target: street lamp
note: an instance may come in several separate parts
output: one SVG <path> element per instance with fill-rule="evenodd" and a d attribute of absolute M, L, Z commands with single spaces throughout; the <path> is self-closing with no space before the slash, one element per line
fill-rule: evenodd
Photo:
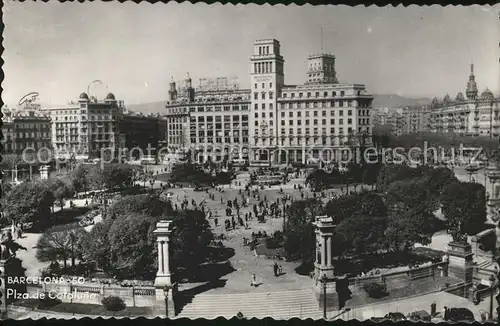
<path fill-rule="evenodd" d="M 326 298 L 327 290 L 327 286 L 328 278 L 324 273 L 320 279 L 320 280 L 323 286 L 323 317 L 326 321 L 327 317 L 327 296 Z"/>
<path fill-rule="evenodd" d="M 168 299 L 169 291 L 170 289 L 168 285 L 167 284 L 164 288 L 165 302 L 165 307 L 166 317 L 167 319 L 169 315 L 168 306 Z"/>
<path fill-rule="evenodd" d="M 490 296 L 490 310 L 489 308 L 490 319 L 493 320 L 493 297 L 495 290 L 494 291 L 496 284 L 496 278 L 494 274 L 491 274 L 489 278 L 490 282 L 491 291 Z"/>

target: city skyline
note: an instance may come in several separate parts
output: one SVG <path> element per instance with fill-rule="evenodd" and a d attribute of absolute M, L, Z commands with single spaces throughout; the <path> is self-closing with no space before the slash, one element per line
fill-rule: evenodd
<path fill-rule="evenodd" d="M 453 99 L 457 92 L 464 92 L 469 72 L 469 64 L 474 63 L 479 92 L 488 88 L 498 95 L 499 83 L 498 56 L 499 23 L 497 13 L 499 6 L 446 7 L 371 8 L 339 6 L 317 7 L 240 5 L 236 6 L 213 5 L 167 4 L 146 5 L 107 3 L 64 4 L 56 3 L 14 3 L 8 0 L 4 7 L 5 28 L 4 33 L 4 63 L 3 101 L 12 107 L 25 94 L 34 91 L 39 92 L 41 102 L 47 105 L 62 105 L 77 98 L 93 80 L 101 79 L 118 98 L 128 104 L 136 104 L 167 100 L 170 77 L 180 81 L 189 72 L 196 87 L 198 78 L 226 76 L 237 76 L 241 88 L 249 88 L 249 59 L 255 39 L 274 38 L 280 41 L 285 62 L 285 84 L 301 84 L 306 81 L 306 61 L 308 54 L 324 51 L 336 55 L 336 69 L 340 82 L 366 84 L 368 92 L 375 94 L 396 94 L 408 97 L 442 97 L 448 93 Z M 259 25 L 254 22 L 253 17 L 259 17 Z"/>

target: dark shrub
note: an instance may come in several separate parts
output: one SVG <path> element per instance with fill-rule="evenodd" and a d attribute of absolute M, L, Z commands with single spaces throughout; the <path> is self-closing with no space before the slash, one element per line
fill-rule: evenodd
<path fill-rule="evenodd" d="M 110 296 L 106 297 L 101 301 L 106 310 L 111 311 L 119 311 L 125 309 L 126 305 L 122 299 L 116 296 Z"/>
<path fill-rule="evenodd" d="M 53 292 L 50 293 L 50 295 L 49 297 L 49 292 L 44 292 L 44 296 L 40 296 L 38 308 L 47 308 L 52 307 L 61 303 L 61 299 L 60 301 L 56 296 L 57 296 L 57 293 Z"/>
<path fill-rule="evenodd" d="M 365 284 L 363 287 L 364 289 L 371 298 L 381 298 L 387 295 L 388 295 L 385 284 L 375 283 L 368 283 L 370 284 Z"/>

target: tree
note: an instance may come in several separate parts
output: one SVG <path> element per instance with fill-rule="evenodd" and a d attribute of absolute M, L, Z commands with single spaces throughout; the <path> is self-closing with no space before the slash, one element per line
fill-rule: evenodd
<path fill-rule="evenodd" d="M 333 179 L 332 179 L 330 174 L 325 171 L 321 169 L 316 169 L 308 175 L 306 179 L 306 184 L 308 184 L 315 192 L 323 190 L 329 188 L 333 183 Z"/>
<path fill-rule="evenodd" d="M 304 200 L 294 201 L 289 207 L 286 212 L 286 222 L 283 233 L 284 235 L 284 246 L 285 256 L 289 259 L 295 260 L 310 261 L 314 256 L 315 244 L 315 238 L 314 229 L 312 223 L 317 215 L 322 215 L 323 211 L 323 208 L 320 200 L 313 198 Z"/>
<path fill-rule="evenodd" d="M 112 204 L 108 211 L 108 216 L 119 218 L 124 215 L 131 212 L 142 214 L 155 217 L 164 217 L 169 216 L 174 213 L 171 203 L 163 201 L 156 195 L 146 194 L 140 194 L 138 195 L 128 196 L 117 201 Z"/>
<path fill-rule="evenodd" d="M 486 202 L 484 186 L 476 183 L 462 182 L 457 181 L 448 185 L 443 189 L 442 204 L 442 210 L 447 222 L 448 229 L 456 241 L 460 241 L 462 235 L 473 235 L 485 228 L 483 227 L 486 220 Z"/>
<path fill-rule="evenodd" d="M 387 246 L 397 251 L 402 250 L 409 250 L 416 242 L 425 245 L 430 243 L 435 218 L 433 207 L 428 205 L 430 193 L 425 179 L 421 179 L 411 178 L 412 179 L 396 181 L 390 184 L 385 199 L 389 217 L 388 228 L 386 232 L 387 241 Z"/>
<path fill-rule="evenodd" d="M 388 224 L 387 216 L 377 216 L 356 214 L 345 219 L 338 225 L 336 236 L 340 238 L 342 245 L 346 252 L 350 252 L 356 255 L 362 255 L 371 253 L 375 253 L 381 248 L 384 243 L 384 234 Z M 342 252 L 337 252 L 337 254 L 342 254 Z"/>
<path fill-rule="evenodd" d="M 109 241 L 110 263 L 110 273 L 122 279 L 125 278 L 152 278 L 157 268 L 155 238 L 153 232 L 156 226 L 158 219 L 147 215 L 134 212 L 131 212 L 118 219 L 115 219 L 111 225 L 107 236 Z"/>
<path fill-rule="evenodd" d="M 89 185 L 88 175 L 89 173 L 89 168 L 84 165 L 80 164 L 72 171 L 70 175 L 70 179 L 74 188 L 76 192 L 80 192 L 84 191 L 86 193 L 88 189 Z"/>
<path fill-rule="evenodd" d="M 1 161 L 2 165 L 5 165 L 11 172 L 12 180 L 14 180 L 14 175 L 16 179 L 17 177 L 18 167 L 21 162 L 22 164 L 22 159 L 19 155 L 15 154 L 4 154 L 6 155 L 2 155 L 2 159 Z"/>
<path fill-rule="evenodd" d="M 107 189 L 111 191 L 115 190 L 117 188 L 125 188 L 131 186 L 133 183 L 134 171 L 133 167 L 127 164 L 108 164 L 103 167 L 101 174 L 102 181 Z"/>
<path fill-rule="evenodd" d="M 71 257 L 71 263 L 72 267 L 75 267 L 75 259 L 78 258 L 82 259 L 84 255 L 85 251 L 83 244 L 87 242 L 86 240 L 90 235 L 81 227 L 78 228 L 61 230 L 55 229 L 50 229 L 43 233 L 37 243 L 37 247 L 36 258 L 42 262 L 57 262 L 62 260 L 65 268 L 67 267 L 67 259 Z"/>
<path fill-rule="evenodd" d="M 178 272 L 177 279 L 183 276 L 190 277 L 196 274 L 197 267 L 209 257 L 208 251 L 209 245 L 214 238 L 214 236 L 206 219 L 206 215 L 201 211 L 196 209 L 194 210 L 185 210 L 175 211 L 172 216 L 172 230 L 170 246 L 171 258 L 172 265 Z"/>
<path fill-rule="evenodd" d="M 344 220 L 354 216 L 387 216 L 387 212 L 383 198 L 379 194 L 372 192 L 364 191 L 362 192 L 349 195 L 343 195 L 328 202 L 325 207 L 325 213 L 329 216 L 333 217 L 336 224 L 340 224 Z"/>
<path fill-rule="evenodd" d="M 203 212 L 196 210 L 173 211 L 170 203 L 159 200 L 157 196 L 147 195 L 137 195 L 128 197 L 115 203 L 110 209 L 112 217 L 96 224 L 91 232 L 91 236 L 95 245 L 89 250 L 92 259 L 100 266 L 110 274 L 122 278 L 153 278 L 157 269 L 157 251 L 156 238 L 153 233 L 157 222 L 163 219 L 172 219 L 172 230 L 170 246 L 171 262 L 178 272 L 176 276 L 194 274 L 200 262 L 207 258 L 207 248 L 213 237 L 209 224 Z"/>
<path fill-rule="evenodd" d="M 71 198 L 74 194 L 74 189 L 71 181 L 59 178 L 53 178 L 42 181 L 45 182 L 48 188 L 53 194 L 55 200 L 59 202 L 59 206 L 61 207 L 61 210 L 63 210 L 64 204 L 64 199 Z"/>
<path fill-rule="evenodd" d="M 4 213 L 6 217 L 15 222 L 26 223 L 32 222 L 35 224 L 43 223 L 48 221 L 50 214 L 50 210 L 53 205 L 54 197 L 51 191 L 42 183 L 38 182 L 33 184 L 29 183 L 23 183 L 13 188 L 1 199 L 2 207 Z"/>

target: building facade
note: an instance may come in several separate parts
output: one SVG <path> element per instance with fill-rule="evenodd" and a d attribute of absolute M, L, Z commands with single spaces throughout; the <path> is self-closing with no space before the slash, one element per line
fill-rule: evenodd
<path fill-rule="evenodd" d="M 227 155 L 234 159 L 245 159 L 248 152 L 247 148 L 249 143 L 249 120 L 250 90 L 240 89 L 237 84 L 227 85 L 227 83 L 221 83 L 213 85 L 206 85 L 193 89 L 191 78 L 187 77 L 184 81 L 183 87 L 176 89 L 176 82 L 170 82 L 169 100 L 166 106 L 166 115 L 168 134 L 167 142 L 170 151 L 191 149 L 195 155 L 194 159 L 198 162 L 203 162 L 213 157 L 217 161 L 221 160 Z"/>
<path fill-rule="evenodd" d="M 469 136 L 481 136 L 496 137 L 500 135 L 500 99 L 494 97 L 493 93 L 487 89 L 479 95 L 472 64 L 465 97 L 459 92 L 454 100 L 447 94 L 441 102 L 435 97 L 430 107 L 430 130 L 433 132 L 452 133 Z"/>
<path fill-rule="evenodd" d="M 191 146 L 230 145 L 234 152 L 238 152 L 238 147 L 247 149 L 237 156 L 257 165 L 282 164 L 293 161 L 306 163 L 311 158 L 333 158 L 337 155 L 330 148 L 338 149 L 369 141 L 372 123 L 371 118 L 372 95 L 367 94 L 364 85 L 338 83 L 335 67 L 335 55 L 321 53 L 309 56 L 307 78 L 303 85 L 289 86 L 285 85 L 284 59 L 281 54 L 279 41 L 272 39 L 256 40 L 250 60 L 250 90 L 194 90 L 188 77 L 184 82 L 184 87 L 177 90 L 174 82 L 170 83 L 169 100 L 166 106 L 166 117 L 168 121 L 168 143 L 170 148 L 185 148 Z"/>
<path fill-rule="evenodd" d="M 25 150 L 30 149 L 35 152 L 43 148 L 44 149 L 51 150 L 51 122 L 50 118 L 44 115 L 38 110 L 15 110 L 3 109 L 3 121 L 2 130 L 4 137 L 2 141 L 4 147 L 3 154 L 14 154 L 20 156 Z"/>
<path fill-rule="evenodd" d="M 82 93 L 79 97 L 77 103 L 73 102 L 66 106 L 49 108 L 44 110 L 51 119 L 52 125 L 52 144 L 55 151 L 55 157 L 62 158 L 74 157 L 78 160 L 84 160 L 96 158 L 100 158 L 102 153 L 113 154 L 115 160 L 121 160 L 128 150 L 139 146 L 145 155 L 149 144 L 153 149 L 165 144 L 166 124 L 161 118 L 134 114 L 126 111 L 123 101 L 116 101 L 114 94 L 110 93 L 101 101 L 94 98 L 89 98 L 88 94 Z"/>
<path fill-rule="evenodd" d="M 376 127 L 390 128 L 390 133 L 397 136 L 410 133 L 422 132 L 430 130 L 430 106 L 422 106 L 420 107 L 407 107 L 394 109 L 386 108 L 380 108 L 376 109 L 373 115 L 373 126 Z"/>

